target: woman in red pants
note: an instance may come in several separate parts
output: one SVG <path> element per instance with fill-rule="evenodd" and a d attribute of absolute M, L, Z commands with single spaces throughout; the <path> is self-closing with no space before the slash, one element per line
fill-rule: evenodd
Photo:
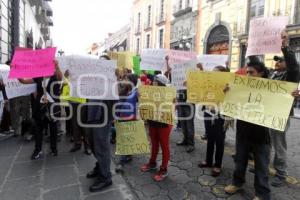
<path fill-rule="evenodd" d="M 151 170 L 156 169 L 157 165 L 156 160 L 159 150 L 159 145 L 161 146 L 162 152 L 162 162 L 161 166 L 159 170 L 153 177 L 154 180 L 159 182 L 163 180 L 167 177 L 168 173 L 168 163 L 170 159 L 170 153 L 169 140 L 172 128 L 172 125 L 170 125 L 158 122 L 152 121 L 148 121 L 149 127 L 149 131 L 151 142 L 152 149 L 151 150 L 151 157 L 148 163 L 143 165 L 141 168 L 141 172 L 146 172 Z M 166 86 L 169 82 L 169 80 L 164 75 L 160 74 L 155 76 L 153 83 L 153 85 L 158 86 Z"/>

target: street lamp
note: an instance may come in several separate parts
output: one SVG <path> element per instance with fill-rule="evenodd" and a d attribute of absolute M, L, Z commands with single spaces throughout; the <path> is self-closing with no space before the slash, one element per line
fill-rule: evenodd
<path fill-rule="evenodd" d="M 188 38 L 186 37 L 188 36 L 183 35 L 179 42 L 179 49 L 184 50 L 190 50 L 191 49 L 191 45 Z"/>
<path fill-rule="evenodd" d="M 58 51 L 58 53 L 61 57 L 64 53 L 64 52 L 62 49 Z"/>

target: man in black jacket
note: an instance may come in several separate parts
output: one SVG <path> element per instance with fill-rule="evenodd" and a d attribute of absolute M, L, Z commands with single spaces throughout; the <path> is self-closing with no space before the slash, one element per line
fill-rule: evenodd
<path fill-rule="evenodd" d="M 292 82 L 299 83 L 299 65 L 296 60 L 295 53 L 289 48 L 288 43 L 288 37 L 287 33 L 283 32 L 282 35 L 282 52 L 284 57 L 275 56 L 274 59 L 276 61 L 275 70 L 270 74 L 270 78 L 274 80 L 278 80 Z M 276 187 L 279 187 L 283 185 L 287 176 L 287 150 L 286 133 L 289 126 L 289 122 L 286 129 L 284 132 L 271 129 L 270 130 L 271 141 L 275 151 L 275 155 L 273 165 L 276 171 L 276 175 L 273 180 L 271 184 Z"/>

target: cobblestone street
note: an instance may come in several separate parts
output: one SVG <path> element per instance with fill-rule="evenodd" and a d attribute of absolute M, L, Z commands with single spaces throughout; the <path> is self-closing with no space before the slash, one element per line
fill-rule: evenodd
<path fill-rule="evenodd" d="M 140 199 L 144 200 L 152 199 L 175 200 L 191 199 L 192 200 L 219 200 L 223 199 L 236 200 L 251 200 L 254 195 L 253 181 L 255 176 L 251 173 L 247 173 L 247 182 L 241 192 L 235 195 L 231 196 L 224 193 L 224 186 L 231 183 L 231 179 L 234 166 L 233 160 L 231 156 L 234 152 L 234 139 L 235 135 L 233 129 L 227 132 L 225 156 L 223 162 L 223 171 L 220 177 L 216 178 L 210 177 L 210 170 L 197 168 L 198 161 L 205 159 L 206 144 L 200 138 L 204 131 L 203 122 L 196 121 L 196 150 L 190 154 L 186 153 L 184 147 L 179 147 L 174 143 L 181 139 L 181 132 L 173 131 L 171 142 L 171 159 L 168 178 L 164 181 L 160 183 L 154 182 L 151 177 L 154 172 L 144 173 L 140 172 L 141 165 L 147 162 L 149 156 L 135 156 L 132 162 L 126 165 L 123 176 L 114 173 L 114 164 L 112 168 L 114 176 L 114 185 L 103 192 L 92 194 L 87 191 L 92 181 L 85 178 L 86 173 L 94 166 L 94 160 L 92 156 L 86 156 L 83 152 L 79 152 L 72 154 L 68 152 L 72 144 L 65 140 L 63 135 L 63 141 L 59 143 L 59 156 L 54 158 L 47 155 L 47 144 L 44 149 L 45 154 L 43 159 L 36 161 L 30 161 L 29 158 L 33 148 L 33 143 L 26 143 L 20 138 L 12 138 L 6 139 L 0 142 L 0 200 L 82 200 L 105 199 L 119 200 L 120 199 Z M 289 172 L 290 176 L 288 179 L 289 184 L 281 188 L 276 188 L 272 187 L 273 200 L 299 200 L 300 192 L 300 153 L 299 120 L 293 119 L 291 128 L 288 133 L 289 159 Z M 119 159 L 114 156 L 114 160 Z"/>
<path fill-rule="evenodd" d="M 145 199 L 180 200 L 184 199 L 199 200 L 219 200 L 223 199 L 234 200 L 249 200 L 254 198 L 254 189 L 253 185 L 254 179 L 254 174 L 247 172 L 247 181 L 241 192 L 231 196 L 224 193 L 224 186 L 230 184 L 234 167 L 233 159 L 231 155 L 235 153 L 233 148 L 235 135 L 233 130 L 227 131 L 226 148 L 223 163 L 223 168 L 222 175 L 217 178 L 212 178 L 210 170 L 197 168 L 199 161 L 205 159 L 206 143 L 199 138 L 204 132 L 203 122 L 196 122 L 196 150 L 190 154 L 186 153 L 184 147 L 180 147 L 176 146 L 176 142 L 181 139 L 181 133 L 173 130 L 171 150 L 171 160 L 169 170 L 169 177 L 163 182 L 158 184 L 151 179 L 152 173 L 143 173 L 138 169 L 149 160 L 143 156 L 136 156 L 132 162 L 126 166 L 124 176 L 133 191 L 139 199 Z M 288 178 L 289 184 L 281 188 L 277 188 L 271 187 L 273 200 L 300 200 L 300 184 L 298 181 L 300 178 L 300 152 L 299 125 L 299 120 L 293 119 L 291 128 L 288 133 L 289 159 L 289 174 L 292 176 Z"/>

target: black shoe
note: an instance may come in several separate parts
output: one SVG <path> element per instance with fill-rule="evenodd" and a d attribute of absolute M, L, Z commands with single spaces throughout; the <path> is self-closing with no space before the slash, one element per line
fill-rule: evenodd
<path fill-rule="evenodd" d="M 87 155 L 91 155 L 92 154 L 91 150 L 87 149 L 85 149 L 84 153 Z"/>
<path fill-rule="evenodd" d="M 120 163 L 115 167 L 115 172 L 118 173 L 123 173 L 124 171 L 124 165 Z"/>
<path fill-rule="evenodd" d="M 187 146 L 188 145 L 186 141 L 180 141 L 182 142 L 177 142 L 176 145 L 179 146 Z"/>
<path fill-rule="evenodd" d="M 88 179 L 92 179 L 97 177 L 98 176 L 98 172 L 94 169 L 92 171 L 88 172 L 86 176 Z"/>
<path fill-rule="evenodd" d="M 80 150 L 81 149 L 81 145 L 77 145 L 79 144 L 75 145 L 74 145 L 70 151 L 71 152 L 75 152 Z"/>
<path fill-rule="evenodd" d="M 97 181 L 89 188 L 90 192 L 97 192 L 103 190 L 103 189 L 112 185 L 112 181 L 110 180 L 108 181 Z"/>
<path fill-rule="evenodd" d="M 51 156 L 56 157 L 58 154 L 57 150 L 52 150 L 51 152 Z"/>
<path fill-rule="evenodd" d="M 207 136 L 206 135 L 202 135 L 204 136 L 201 136 L 202 141 L 203 140 L 207 140 Z"/>
<path fill-rule="evenodd" d="M 42 151 L 38 150 L 34 150 L 33 155 L 32 153 L 31 159 L 34 160 L 41 158 L 42 154 Z"/>
<path fill-rule="evenodd" d="M 195 147 L 191 145 L 187 147 L 186 152 L 189 153 L 193 152 L 195 149 Z"/>
<path fill-rule="evenodd" d="M 281 187 L 285 185 L 286 185 L 287 181 L 286 183 L 286 179 L 281 177 L 275 176 L 272 181 L 271 184 L 273 187 Z"/>

